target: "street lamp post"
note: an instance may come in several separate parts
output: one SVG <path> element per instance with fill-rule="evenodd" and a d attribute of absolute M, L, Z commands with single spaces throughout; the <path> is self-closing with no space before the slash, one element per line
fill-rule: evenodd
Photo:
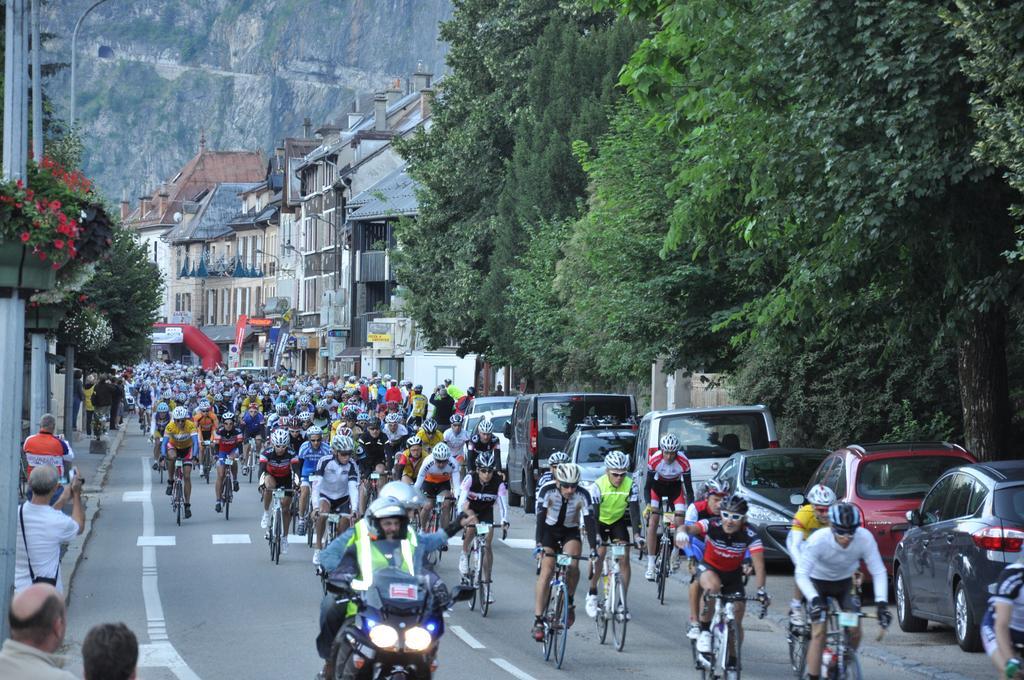
<path fill-rule="evenodd" d="M 94 9 L 107 0 L 96 0 L 79 18 L 76 23 L 73 31 L 71 47 L 71 55 L 69 109 L 69 127 L 73 130 L 75 125 L 76 115 L 76 103 L 75 105 L 76 83 L 77 39 L 79 30 L 84 20 Z"/>

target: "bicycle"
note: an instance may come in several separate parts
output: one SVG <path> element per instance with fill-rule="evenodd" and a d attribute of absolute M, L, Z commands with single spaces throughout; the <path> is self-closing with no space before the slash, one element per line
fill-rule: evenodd
<path fill-rule="evenodd" d="M 827 597 L 828 614 L 826 631 L 821 663 L 821 677 L 833 680 L 861 680 L 862 676 L 858 655 L 850 639 L 850 630 L 859 627 L 861 618 L 866 615 L 861 612 L 850 612 L 842 611 L 837 600 Z M 806 649 L 803 654 L 806 660 Z"/>
<path fill-rule="evenodd" d="M 240 476 L 247 476 L 250 484 L 252 483 L 254 474 L 259 466 L 259 444 L 258 439 L 254 437 L 250 437 L 247 441 L 246 450 L 245 461 L 240 472 Z"/>
<path fill-rule="evenodd" d="M 557 669 L 562 668 L 568 638 L 569 622 L 568 589 L 565 578 L 567 571 L 573 560 L 587 560 L 588 558 L 563 554 L 557 554 L 556 559 L 556 565 L 549 584 L 549 590 L 542 620 L 544 629 L 543 648 L 544 660 L 548 661 L 554 653 Z M 545 552 L 546 557 L 553 553 Z"/>
<path fill-rule="evenodd" d="M 662 529 L 658 545 L 655 567 L 656 572 L 657 596 L 660 603 L 664 604 L 667 584 L 672 571 L 672 560 L 674 549 L 672 534 L 674 533 L 674 514 L 664 510 L 652 512 L 662 516 Z M 669 500 L 664 496 L 661 500 L 661 507 L 667 509 Z"/>
<path fill-rule="evenodd" d="M 488 555 L 487 537 L 493 527 L 491 524 L 482 522 L 475 525 L 475 535 L 471 546 L 468 560 L 469 566 L 463 583 L 474 587 L 474 593 L 470 601 L 470 610 L 474 610 L 479 597 L 481 615 L 486 617 L 491 603 L 491 569 L 493 562 L 493 555 Z M 504 527 L 502 539 L 507 538 L 507 527 Z M 484 575 L 485 570 L 487 574 L 485 579 Z"/>
<path fill-rule="evenodd" d="M 233 499 L 233 492 L 234 479 L 232 470 L 231 459 L 219 460 L 217 464 L 225 466 L 225 473 L 221 493 L 225 520 L 229 520 L 230 510 L 230 505 Z"/>
<path fill-rule="evenodd" d="M 293 497 L 294 493 L 292 489 L 276 489 L 272 492 L 271 523 L 268 529 L 267 537 L 269 544 L 272 562 L 279 565 L 282 541 L 287 539 L 284 535 L 283 522 L 283 511 L 281 499 L 285 497 Z"/>
<path fill-rule="evenodd" d="M 442 518 L 442 510 L 445 494 L 441 493 L 435 498 L 431 512 L 423 529 L 424 533 L 430 533 L 435 532 L 446 525 L 450 521 L 450 517 Z M 445 548 L 426 554 L 424 559 L 428 565 L 433 566 L 437 565 L 440 561 L 442 553 Z M 446 514 L 451 515 L 450 511 Z"/>
<path fill-rule="evenodd" d="M 144 433 L 148 432 L 150 430 L 151 422 L 151 413 L 148 407 L 139 406 L 139 419 L 140 431 Z"/>
<path fill-rule="evenodd" d="M 210 473 L 213 462 L 212 457 L 212 443 L 209 439 L 202 441 L 201 470 L 201 473 L 208 485 L 210 482 Z"/>
<path fill-rule="evenodd" d="M 755 597 L 751 598 L 740 595 L 724 595 L 720 593 L 704 593 L 705 607 L 708 601 L 715 600 L 715 608 L 711 621 L 712 647 L 709 655 L 697 651 L 696 641 L 691 641 L 691 648 L 694 658 L 695 668 L 700 671 L 703 680 L 714 680 L 718 678 L 727 678 L 731 680 L 739 680 L 742 668 L 741 663 L 741 641 L 738 634 L 738 622 L 735 615 L 735 602 L 760 602 L 762 606 L 757 618 L 765 618 L 769 605 Z M 734 649 L 735 667 L 729 667 L 730 647 Z"/>
<path fill-rule="evenodd" d="M 307 507 L 302 513 L 302 520 L 304 524 L 305 534 L 308 548 L 313 548 L 314 534 L 316 519 L 319 513 L 319 509 L 317 508 L 319 495 L 319 483 L 322 477 L 318 475 L 311 475 L 309 479 L 310 481 L 310 488 L 309 501 Z"/>
<path fill-rule="evenodd" d="M 619 559 L 624 557 L 626 552 L 626 543 L 612 543 L 606 552 L 603 564 L 603 575 L 600 581 L 602 594 L 598 601 L 598 610 L 595 618 L 601 645 L 606 641 L 609 625 L 611 624 L 613 641 L 618 652 L 624 649 L 626 629 L 629 618 L 625 588 L 620 575 Z"/>
<path fill-rule="evenodd" d="M 162 456 L 161 457 L 157 464 L 157 467 L 159 483 L 162 485 L 164 477 L 164 473 L 167 469 L 166 462 L 166 458 Z"/>
<path fill-rule="evenodd" d="M 176 518 L 177 525 L 181 526 L 182 515 L 184 504 L 184 461 L 179 457 L 175 459 L 175 466 L 174 479 L 171 498 L 171 506 Z"/>

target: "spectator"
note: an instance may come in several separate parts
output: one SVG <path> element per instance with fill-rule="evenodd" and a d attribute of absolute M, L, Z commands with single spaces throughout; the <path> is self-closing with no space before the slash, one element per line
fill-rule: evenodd
<path fill-rule="evenodd" d="M 73 452 L 65 441 L 55 436 L 56 420 L 52 414 L 47 413 L 40 418 L 39 432 L 28 437 L 22 445 L 26 460 L 26 473 L 30 476 L 36 466 L 45 465 L 51 465 L 56 468 L 59 478 L 64 478 L 65 461 L 71 461 L 74 457 Z M 60 510 L 66 501 L 66 496 L 62 493 L 64 489 L 60 486 L 53 495 L 54 508 Z"/>
<path fill-rule="evenodd" d="M 72 428 L 77 431 L 78 427 L 78 418 L 82 405 L 85 400 L 85 396 L 82 371 L 76 368 L 74 372 L 73 395 L 73 411 Z"/>
<path fill-rule="evenodd" d="M 115 388 L 111 383 L 108 376 L 104 374 L 100 376 L 91 400 L 93 401 L 95 422 L 94 420 L 93 434 L 99 439 L 99 433 L 97 432 L 96 423 L 105 418 L 110 423 L 111 408 L 115 397 Z"/>
<path fill-rule="evenodd" d="M 124 404 L 125 392 L 122 379 L 118 377 L 111 381 L 112 389 L 112 397 L 110 421 L 110 430 L 117 430 L 121 423 L 121 416 Z"/>
<path fill-rule="evenodd" d="M 13 598 L 8 616 L 11 635 L 0 650 L 0 678 L 43 680 L 74 680 L 74 675 L 62 670 L 64 659 L 55 653 L 62 645 L 66 629 L 66 612 L 63 598 L 53 586 L 41 583 L 29 586 Z"/>
<path fill-rule="evenodd" d="M 25 590 L 34 583 L 42 581 L 51 583 L 60 592 L 64 592 L 59 572 L 61 545 L 69 542 L 83 531 L 85 519 L 81 496 L 83 481 L 78 475 L 70 485 L 70 494 L 73 505 L 71 517 L 51 507 L 50 502 L 58 484 L 57 469 L 51 465 L 42 465 L 35 468 L 29 476 L 28 484 L 32 493 L 31 500 L 22 504 L 18 509 L 14 591 Z"/>
<path fill-rule="evenodd" d="M 135 634 L 123 623 L 115 624 L 100 624 L 89 630 L 83 643 L 82 650 L 85 680 L 130 680 L 136 678 L 136 667 L 138 659 L 138 644 Z"/>
<path fill-rule="evenodd" d="M 464 394 L 456 400 L 455 407 L 455 411 L 459 414 L 464 416 L 468 414 L 475 397 L 476 391 L 474 386 L 469 386 Z"/>
<path fill-rule="evenodd" d="M 95 391 L 96 379 L 94 375 L 90 375 L 84 380 L 83 395 L 83 402 L 85 406 L 85 431 L 87 436 L 92 435 L 92 430 L 94 414 L 94 405 L 92 399 Z"/>
<path fill-rule="evenodd" d="M 429 403 L 434 407 L 434 418 L 441 427 L 448 423 L 455 409 L 455 402 L 452 396 L 446 390 L 444 385 L 439 385 L 429 399 Z"/>
<path fill-rule="evenodd" d="M 504 396 L 505 392 L 503 386 L 501 382 L 498 382 L 494 391 L 494 395 L 497 396 Z"/>

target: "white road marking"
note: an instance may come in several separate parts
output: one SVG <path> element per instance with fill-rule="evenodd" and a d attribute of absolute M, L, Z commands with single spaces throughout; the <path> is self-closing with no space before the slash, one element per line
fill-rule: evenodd
<path fill-rule="evenodd" d="M 450 626 L 451 631 L 473 649 L 484 649 L 486 646 L 481 643 L 474 637 L 470 634 L 462 627 L 457 625 Z"/>
<path fill-rule="evenodd" d="M 532 549 L 536 547 L 536 542 L 531 539 L 524 539 L 510 538 L 502 540 L 502 543 L 512 548 L 521 549 Z"/>
<path fill-rule="evenodd" d="M 141 547 L 150 546 L 176 546 L 176 536 L 148 536 L 144 535 L 137 538 L 137 546 Z"/>
<path fill-rule="evenodd" d="M 448 546 L 459 546 L 461 547 L 463 543 L 463 539 L 459 536 L 453 536 L 448 539 Z"/>
<path fill-rule="evenodd" d="M 287 542 L 290 544 L 304 544 L 308 541 L 305 535 L 297 535 L 289 533 L 287 537 Z M 314 546 L 315 544 L 315 537 L 314 539 Z"/>
<path fill-rule="evenodd" d="M 535 678 L 521 670 L 506 660 L 501 658 L 490 658 L 491 661 L 498 666 L 520 680 L 535 680 Z"/>
<path fill-rule="evenodd" d="M 146 499 L 145 493 L 142 491 L 128 491 L 123 493 L 122 498 L 122 502 L 128 503 L 129 502 L 144 502 Z"/>
<path fill-rule="evenodd" d="M 213 545 L 222 544 L 251 544 L 251 538 L 249 534 L 214 534 L 211 536 Z"/>
<path fill-rule="evenodd" d="M 131 496 L 125 495 L 126 502 L 140 502 L 143 510 L 143 534 L 138 539 L 137 545 L 142 546 L 142 588 L 147 621 L 147 633 L 151 643 L 139 645 L 139 667 L 163 667 L 168 669 L 180 680 L 200 680 L 168 640 L 165 621 L 158 586 L 158 572 L 155 545 L 175 545 L 175 536 L 163 537 L 154 536 L 154 515 L 150 466 L 147 458 L 141 458 L 143 489 Z M 150 542 L 156 539 L 170 539 L 170 543 L 160 542 Z"/>

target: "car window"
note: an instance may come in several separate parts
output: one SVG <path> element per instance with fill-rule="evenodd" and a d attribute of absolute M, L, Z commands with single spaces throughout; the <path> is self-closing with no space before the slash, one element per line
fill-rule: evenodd
<path fill-rule="evenodd" d="M 613 436 L 591 436 L 581 435 L 578 440 L 579 444 L 576 453 L 576 462 L 581 464 L 586 463 L 602 463 L 608 452 L 615 450 L 626 452 L 632 450 L 635 440 L 634 435 L 630 433 Z"/>
<path fill-rule="evenodd" d="M 977 480 L 972 480 L 973 489 L 967 511 L 966 516 L 972 516 L 976 515 L 988 497 L 988 488 L 981 482 Z"/>
<path fill-rule="evenodd" d="M 497 433 L 503 432 L 503 428 L 509 419 L 509 415 L 502 415 L 504 416 L 492 417 L 491 421 L 493 424 L 493 431 Z"/>
<path fill-rule="evenodd" d="M 477 426 L 483 417 L 482 415 L 470 416 L 466 421 L 466 426 L 465 430 L 471 433 L 475 432 Z"/>
<path fill-rule="evenodd" d="M 542 436 L 549 438 L 566 439 L 569 435 L 572 406 L 568 401 L 548 401 L 541 403 L 540 408 L 539 428 Z"/>
<path fill-rule="evenodd" d="M 1024 521 L 1024 485 L 1007 487 L 996 490 L 994 496 L 994 514 L 999 518 L 1015 522 L 1020 522 Z"/>
<path fill-rule="evenodd" d="M 952 483 L 954 477 L 950 476 L 942 479 L 928 494 L 924 500 L 921 507 L 921 516 L 923 524 L 931 524 L 943 521 L 946 518 L 943 512 Z"/>
<path fill-rule="evenodd" d="M 837 457 L 835 463 L 829 468 L 828 473 L 821 483 L 830 488 L 834 491 L 838 499 L 843 499 L 846 494 L 846 469 L 845 462 L 841 457 Z"/>
<path fill-rule="evenodd" d="M 764 416 L 758 413 L 688 413 L 660 418 L 659 439 L 666 434 L 673 433 L 679 438 L 686 456 L 692 460 L 706 458 L 719 458 L 726 457 L 738 451 L 767 448 L 769 443 Z"/>
<path fill-rule="evenodd" d="M 951 485 L 946 495 L 946 502 L 944 506 L 942 514 L 944 519 L 951 519 L 963 517 L 968 514 L 968 508 L 973 488 L 973 480 L 966 474 L 958 473 L 953 476 Z"/>
<path fill-rule="evenodd" d="M 838 458 L 836 455 L 826 459 L 819 468 L 805 487 L 805 490 L 808 490 L 812 487 L 819 484 L 823 484 L 825 479 L 827 479 L 831 469 L 837 462 Z"/>
<path fill-rule="evenodd" d="M 717 477 L 720 481 L 724 481 L 728 483 L 731 490 L 735 490 L 737 486 L 738 472 L 739 465 L 736 459 L 730 459 L 724 464 Z"/>
<path fill-rule="evenodd" d="M 743 471 L 743 485 L 753 488 L 792 489 L 799 490 L 803 488 L 827 453 L 821 452 L 820 454 L 802 455 L 785 454 L 752 456 L 747 459 Z"/>
<path fill-rule="evenodd" d="M 950 468 L 965 462 L 962 458 L 951 456 L 929 456 L 910 455 L 898 457 L 876 459 L 861 464 L 856 482 L 857 495 L 863 499 L 877 500 L 911 499 L 923 497 L 939 477 Z"/>
<path fill-rule="evenodd" d="M 642 461 L 646 464 L 648 450 L 648 436 L 650 429 L 650 419 L 645 419 L 640 422 L 635 451 L 634 460 L 638 462 Z"/>

